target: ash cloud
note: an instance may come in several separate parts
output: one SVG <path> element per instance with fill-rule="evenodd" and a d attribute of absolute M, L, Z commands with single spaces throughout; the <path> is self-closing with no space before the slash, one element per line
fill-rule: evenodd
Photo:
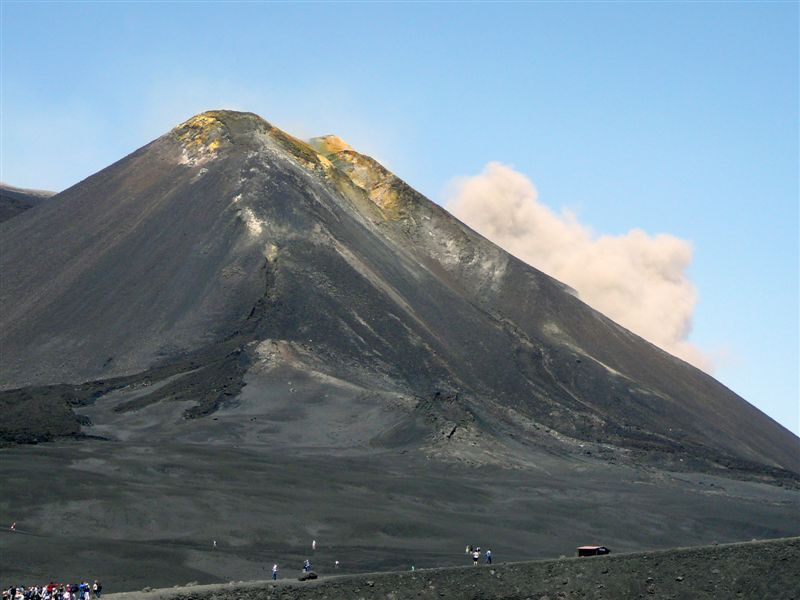
<path fill-rule="evenodd" d="M 698 293 L 686 273 L 692 259 L 692 247 L 689 242 L 667 234 L 650 235 L 637 228 L 623 235 L 597 235 L 568 211 L 557 214 L 539 201 L 537 189 L 526 176 L 503 164 L 491 162 L 477 176 L 458 178 L 452 183 L 446 196 L 446 208 L 471 227 L 517 257 L 574 288 L 582 300 L 627 328 L 667 351 L 706 371 L 712 371 L 712 361 L 688 340 Z"/>

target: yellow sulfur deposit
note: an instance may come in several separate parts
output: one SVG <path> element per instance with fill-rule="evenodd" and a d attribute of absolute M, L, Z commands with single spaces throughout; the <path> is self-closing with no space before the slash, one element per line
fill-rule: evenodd
<path fill-rule="evenodd" d="M 216 111 L 210 111 L 195 116 L 176 127 L 173 131 L 175 137 L 184 145 L 184 153 L 183 162 L 194 165 L 202 163 L 215 157 L 217 151 L 221 146 L 226 136 L 226 129 L 224 124 L 218 117 Z"/>
<path fill-rule="evenodd" d="M 356 152 L 352 147 L 339 137 L 335 135 L 326 135 L 310 139 L 307 144 L 316 151 L 322 159 L 328 158 L 338 170 L 345 175 L 359 188 L 365 191 L 370 200 L 382 209 L 387 218 L 399 218 L 402 205 L 400 195 L 394 185 L 397 180 L 395 176 L 384 168 L 374 159 Z"/>
<path fill-rule="evenodd" d="M 322 155 L 329 156 L 346 150 L 353 151 L 352 147 L 339 137 L 335 135 L 326 135 L 319 137 L 313 138 L 309 141 L 309 145 Z"/>

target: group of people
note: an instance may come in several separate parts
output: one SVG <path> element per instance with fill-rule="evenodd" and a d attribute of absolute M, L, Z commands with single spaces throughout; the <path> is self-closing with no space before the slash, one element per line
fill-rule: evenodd
<path fill-rule="evenodd" d="M 492 565 L 492 550 L 487 548 L 483 553 L 480 546 L 466 545 L 465 552 L 472 559 L 474 567 L 479 565 L 482 555 L 486 565 Z M 313 568 L 309 560 L 305 558 L 302 568 L 303 574 L 311 573 Z M 271 575 L 273 580 L 278 580 L 278 564 L 272 565 Z M 316 540 L 313 540 L 311 546 L 313 552 L 317 549 L 317 545 Z M 334 566 L 338 569 L 340 564 L 337 559 Z M 412 565 L 410 570 L 415 571 L 415 566 Z"/>
<path fill-rule="evenodd" d="M 79 584 L 50 583 L 45 586 L 12 586 L 2 591 L 2 600 L 91 600 L 102 597 L 102 585 L 96 579 L 92 585 L 86 581 Z"/>
<path fill-rule="evenodd" d="M 309 573 L 313 571 L 313 567 L 308 559 L 306 559 L 303 564 L 302 569 L 302 573 Z M 278 580 L 278 564 L 273 564 L 271 572 L 271 576 L 273 580 Z M 339 562 L 337 559 L 335 562 L 335 567 L 338 568 L 339 566 Z"/>
<path fill-rule="evenodd" d="M 310 573 L 313 571 L 313 567 L 308 559 L 305 559 L 302 568 L 302 573 Z M 278 580 L 278 564 L 273 564 L 271 571 L 271 576 L 273 580 Z M 311 545 L 312 551 L 316 551 L 317 547 L 317 543 L 315 539 L 313 539 Z M 335 560 L 334 566 L 338 569 L 340 564 L 339 560 Z M 216 542 L 214 542 L 214 546 L 216 549 Z"/>
<path fill-rule="evenodd" d="M 476 566 L 478 565 L 481 557 L 481 547 L 473 547 L 472 545 L 468 545 L 465 550 L 465 553 L 471 557 L 473 561 L 473 565 Z M 492 553 L 490 549 L 487 549 L 484 554 L 486 564 L 492 564 Z"/>

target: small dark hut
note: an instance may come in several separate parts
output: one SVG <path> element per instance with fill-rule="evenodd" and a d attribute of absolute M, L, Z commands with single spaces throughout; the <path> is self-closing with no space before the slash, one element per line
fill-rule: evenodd
<path fill-rule="evenodd" d="M 593 556 L 609 554 L 610 550 L 604 546 L 582 546 L 577 548 L 579 558 L 580 557 Z"/>

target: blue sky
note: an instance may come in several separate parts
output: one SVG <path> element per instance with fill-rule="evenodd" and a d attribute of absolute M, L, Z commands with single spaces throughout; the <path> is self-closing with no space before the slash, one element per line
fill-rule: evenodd
<path fill-rule="evenodd" d="M 599 234 L 622 234 L 636 227 L 689 240 L 695 249 L 690 275 L 700 294 L 690 340 L 717 359 L 715 377 L 794 432 L 800 431 L 798 376 L 798 3 L 405 3 L 32 3 L 3 1 L 2 7 L 2 153 L 0 179 L 15 185 L 62 190 L 116 160 L 201 110 L 224 107 L 252 110 L 298 137 L 336 132 L 362 152 L 373 155 L 430 198 L 441 202 L 452 177 L 478 174 L 490 160 L 508 164 L 535 182 L 542 202 L 556 210 L 568 207 Z"/>

